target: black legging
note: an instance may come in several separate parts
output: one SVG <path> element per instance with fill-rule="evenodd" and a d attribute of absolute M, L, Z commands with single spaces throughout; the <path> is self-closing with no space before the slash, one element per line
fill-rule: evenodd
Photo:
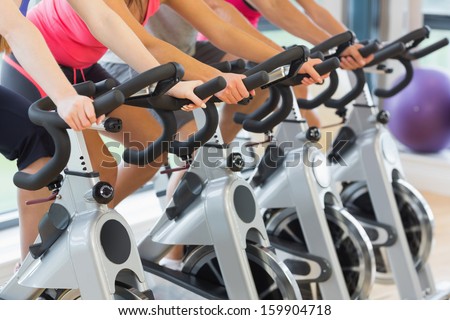
<path fill-rule="evenodd" d="M 30 105 L 30 101 L 0 85 L 0 151 L 7 159 L 12 160 L 17 159 L 17 166 L 19 170 L 24 169 L 37 160 L 43 157 L 49 157 L 53 155 L 54 151 L 54 145 L 51 138 L 45 129 L 32 123 L 29 119 L 28 114 L 28 109 Z"/>

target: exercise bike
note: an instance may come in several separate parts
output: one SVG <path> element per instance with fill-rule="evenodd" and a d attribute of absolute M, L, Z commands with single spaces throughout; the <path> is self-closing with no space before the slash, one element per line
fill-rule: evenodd
<path fill-rule="evenodd" d="M 376 255 L 377 280 L 384 283 L 395 281 L 401 299 L 433 299 L 448 298 L 450 291 L 446 288 L 437 290 L 427 261 L 431 250 L 433 231 L 433 216 L 427 203 L 417 190 L 407 182 L 401 165 L 396 143 L 385 126 L 389 120 L 389 114 L 374 105 L 370 90 L 367 86 L 363 70 L 356 70 L 351 78 L 352 90 L 341 99 L 328 101 L 324 105 L 337 109 L 336 113 L 343 118 L 344 125 L 339 131 L 328 156 L 334 180 L 342 184 L 341 198 L 345 206 L 365 228 L 371 239 Z M 406 35 L 386 46 L 386 51 L 391 53 L 373 61 L 369 66 L 377 65 L 390 58 L 398 60 L 404 67 L 406 71 L 405 77 L 390 90 L 378 89 L 374 91 L 375 95 L 384 98 L 393 96 L 408 85 L 412 78 L 413 70 L 411 62 L 435 51 L 448 44 L 448 40 L 444 39 L 416 52 L 410 52 L 429 35 L 430 31 L 426 26 Z M 351 113 L 347 116 L 347 107 L 355 99 Z M 385 67 L 379 66 L 377 71 L 383 71 Z"/>
<path fill-rule="evenodd" d="M 299 112 L 301 108 L 311 109 L 329 99 L 336 88 L 329 87 L 323 94 L 312 101 L 303 100 L 298 103 L 290 86 L 300 83 L 292 80 L 283 86 L 279 86 L 271 92 L 271 96 L 267 104 L 253 114 L 247 115 L 238 114 L 234 117 L 247 131 L 265 133 L 270 141 L 260 162 L 249 179 L 259 202 L 264 211 L 263 215 L 272 245 L 285 254 L 280 256 L 295 275 L 304 298 L 313 299 L 364 299 L 368 297 L 374 280 L 375 268 L 372 246 L 367 235 L 361 226 L 345 209 L 341 202 L 338 194 L 332 189 L 330 172 L 327 167 L 326 158 L 317 143 L 320 138 L 319 128 L 309 128 Z M 352 42 L 354 36 L 350 31 L 331 38 L 311 50 L 311 53 L 327 52 L 336 48 L 336 56 Z M 279 124 L 272 133 L 275 123 L 257 128 L 251 124 L 254 119 L 265 117 L 278 104 L 276 113 L 285 111 Z M 376 50 L 377 46 L 371 43 L 360 53 L 367 55 Z M 339 66 L 339 59 L 334 56 L 334 60 L 327 60 L 328 63 L 334 61 L 334 68 Z M 329 77 L 338 77 L 333 70 Z"/>
<path fill-rule="evenodd" d="M 172 141 L 169 151 L 186 161 L 188 168 L 159 220 L 139 244 L 139 251 L 145 271 L 157 276 L 200 296 L 209 299 L 301 299 L 300 292 L 293 276 L 287 267 L 274 254 L 252 189 L 248 183 L 235 173 L 244 165 L 241 156 L 236 153 L 229 153 L 218 129 L 218 115 L 216 106 L 210 100 L 206 109 L 195 110 L 194 114 L 199 131 L 184 142 Z M 308 50 L 303 47 L 295 47 L 258 65 L 249 72 L 243 82 L 249 90 L 263 85 L 270 80 L 264 70 L 272 70 L 286 64 L 291 66 L 291 73 L 295 73 L 308 56 Z M 183 245 L 191 248 L 184 259 L 184 266 L 180 272 L 158 265 L 159 261 L 173 245 Z M 172 98 L 164 97 L 168 105 L 186 104 Z M 207 97 L 197 92 L 198 97 Z"/>
<path fill-rule="evenodd" d="M 13 276 L 0 290 L 0 299 L 120 299 L 153 299 L 153 295 L 146 282 L 144 272 L 134 237 L 130 227 L 120 214 L 106 206 L 114 197 L 114 188 L 108 183 L 100 180 L 99 174 L 93 170 L 84 138 L 82 133 L 68 130 L 68 125 L 53 111 L 57 108 L 48 97 L 35 102 L 30 108 L 30 118 L 34 123 L 44 126 L 51 135 L 55 144 L 55 154 L 40 171 L 32 175 L 21 172 L 15 174 L 14 183 L 20 188 L 35 190 L 47 186 L 53 193 L 54 202 L 39 224 L 39 235 L 19 269 Z M 165 82 L 177 83 L 183 74 L 182 68 L 175 64 L 168 64 L 150 70 L 127 82 L 112 89 L 116 82 L 110 80 L 97 84 L 87 82 L 74 86 L 80 95 L 95 96 L 94 104 L 97 115 L 107 114 L 125 102 L 130 96 L 144 88 L 155 85 L 154 95 L 162 94 L 169 89 Z M 121 126 L 120 119 L 107 118 L 101 126 L 93 125 L 90 129 L 101 131 L 120 132 Z M 126 150 L 127 158 L 137 158 L 136 150 Z"/>

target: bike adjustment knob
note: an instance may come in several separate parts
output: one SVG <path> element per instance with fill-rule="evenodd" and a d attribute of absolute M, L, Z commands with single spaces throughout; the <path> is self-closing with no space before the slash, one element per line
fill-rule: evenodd
<path fill-rule="evenodd" d="M 384 125 L 388 123 L 390 119 L 390 115 L 389 112 L 383 110 L 378 113 L 376 118 L 378 123 L 384 124 Z"/>
<path fill-rule="evenodd" d="M 313 126 L 313 127 L 308 128 L 307 132 L 306 133 L 306 139 L 312 142 L 317 142 L 319 141 L 321 137 L 321 133 L 319 128 Z"/>
<path fill-rule="evenodd" d="M 245 162 L 241 154 L 240 153 L 232 152 L 227 158 L 227 167 L 234 172 L 241 172 L 245 165 Z"/>
<path fill-rule="evenodd" d="M 101 204 L 107 204 L 114 199 L 114 189 L 110 184 L 106 182 L 100 181 L 93 187 L 92 191 L 92 195 L 95 201 Z"/>

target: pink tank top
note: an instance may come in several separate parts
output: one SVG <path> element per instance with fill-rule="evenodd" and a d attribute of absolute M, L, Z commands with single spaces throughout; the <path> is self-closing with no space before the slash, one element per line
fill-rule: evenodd
<path fill-rule="evenodd" d="M 252 24 L 256 29 L 258 24 L 261 15 L 258 11 L 251 7 L 243 0 L 224 0 L 232 5 Z M 208 40 L 203 34 L 199 33 L 197 37 L 198 42 L 199 41 L 206 41 Z"/>
<path fill-rule="evenodd" d="M 108 49 L 93 36 L 84 22 L 77 14 L 66 0 L 43 0 L 30 11 L 27 16 L 37 27 L 45 38 L 47 44 L 58 63 L 65 66 L 80 69 L 86 68 L 96 63 Z M 160 0 L 149 0 L 147 10 L 143 24 L 157 11 L 160 5 Z"/>
<path fill-rule="evenodd" d="M 257 27 L 261 14 L 247 3 L 243 0 L 227 0 L 225 1 L 231 4 L 243 14 L 251 24 L 255 27 Z"/>

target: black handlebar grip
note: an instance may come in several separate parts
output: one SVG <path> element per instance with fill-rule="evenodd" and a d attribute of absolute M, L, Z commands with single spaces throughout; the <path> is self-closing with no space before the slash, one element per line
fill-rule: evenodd
<path fill-rule="evenodd" d="M 429 27 L 428 26 L 424 26 L 424 27 L 414 30 L 407 34 L 401 37 L 394 41 L 391 42 L 394 43 L 402 43 L 406 46 L 409 42 L 414 41 L 422 40 L 429 37 L 431 31 Z"/>
<path fill-rule="evenodd" d="M 217 62 L 209 65 L 212 67 L 219 70 L 220 71 L 226 73 L 231 72 L 232 66 L 231 68 L 231 63 L 228 61 L 224 61 L 220 62 Z"/>
<path fill-rule="evenodd" d="M 407 53 L 406 52 L 405 57 L 410 60 L 416 60 L 421 58 L 438 50 L 448 45 L 450 43 L 449 42 L 448 38 L 445 38 L 438 41 L 433 44 L 428 46 L 413 53 Z"/>
<path fill-rule="evenodd" d="M 354 41 L 355 36 L 353 32 L 349 30 L 349 31 L 344 32 L 337 35 L 333 36 L 312 48 L 311 50 L 311 54 L 317 52 L 327 53 L 330 50 L 334 48 L 344 44 L 348 44 Z"/>
<path fill-rule="evenodd" d="M 258 108 L 252 113 L 248 114 L 237 112 L 233 115 L 233 119 L 235 123 L 242 124 L 246 120 L 250 119 L 257 120 L 261 120 L 274 110 L 277 106 L 280 101 L 280 95 L 279 91 L 276 86 L 272 86 L 268 88 L 270 92 L 268 100 L 265 101 L 262 106 Z"/>
<path fill-rule="evenodd" d="M 73 87 L 79 95 L 82 95 L 91 97 L 95 95 L 96 93 L 96 85 L 91 81 L 87 81 L 85 82 L 84 82 L 73 85 Z M 45 109 L 48 110 L 54 110 L 52 109 Z"/>
<path fill-rule="evenodd" d="M 30 119 L 35 124 L 43 126 L 47 128 L 51 126 L 65 129 L 69 128 L 66 122 L 55 112 L 50 113 L 51 110 L 56 110 L 56 106 L 49 97 L 45 97 L 32 104 L 28 112 Z M 95 111 L 97 116 L 107 113 L 124 103 L 124 98 L 122 93 L 114 90 L 95 99 L 93 103 Z"/>
<path fill-rule="evenodd" d="M 319 64 L 315 65 L 314 68 L 319 74 L 319 75 L 323 75 L 329 73 L 333 70 L 337 69 L 340 65 L 340 60 L 336 57 L 332 57 Z M 307 74 L 299 74 L 297 75 L 284 81 L 283 80 L 283 84 L 292 86 L 301 84 L 301 83 L 304 78 L 308 78 L 310 76 Z"/>
<path fill-rule="evenodd" d="M 290 87 L 282 86 L 278 86 L 277 90 L 278 89 L 281 95 L 282 102 L 279 108 L 276 110 L 266 118 L 261 121 L 250 119 L 243 121 L 243 128 L 249 132 L 262 133 L 267 132 L 272 129 L 277 125 L 287 118 L 292 110 L 293 106 L 293 95 Z"/>
<path fill-rule="evenodd" d="M 379 49 L 380 51 L 381 46 L 380 42 L 379 42 L 375 40 L 366 45 L 358 50 L 362 57 L 365 58 L 372 54 L 375 54 Z"/>
<path fill-rule="evenodd" d="M 237 60 L 219 62 L 211 64 L 210 66 L 215 68 L 221 71 L 221 72 L 228 73 L 232 72 L 233 73 L 241 73 L 245 72 L 246 64 L 245 60 L 241 59 L 235 59 Z"/>
<path fill-rule="evenodd" d="M 242 80 L 245 86 L 248 91 L 258 88 L 268 83 L 270 79 L 268 73 L 265 71 L 261 71 L 259 72 L 248 76 Z"/>
<path fill-rule="evenodd" d="M 96 89 L 95 91 L 97 96 L 101 94 L 105 93 L 109 91 L 119 84 L 115 79 L 109 78 L 102 81 L 98 82 L 94 84 Z"/>
<path fill-rule="evenodd" d="M 227 84 L 225 79 L 223 77 L 219 76 L 207 82 L 206 82 L 199 86 L 194 89 L 194 93 L 201 99 L 205 99 L 226 88 Z"/>
<path fill-rule="evenodd" d="M 312 59 L 319 59 L 323 61 L 324 59 L 325 61 L 325 55 L 321 52 L 318 51 L 318 52 L 311 53 L 309 58 Z"/>
<path fill-rule="evenodd" d="M 125 98 L 127 98 L 149 85 L 159 81 L 163 79 L 167 79 L 174 78 L 174 84 L 180 80 L 184 75 L 184 69 L 180 64 L 172 62 L 173 63 L 167 63 L 151 69 L 141 73 L 136 76 L 131 80 L 121 84 L 115 88 L 120 91 L 124 94 Z"/>
<path fill-rule="evenodd" d="M 297 99 L 297 102 L 300 109 L 304 109 L 309 110 L 318 107 L 328 101 L 333 95 L 336 91 L 338 87 L 339 83 L 339 78 L 336 70 L 330 71 L 329 83 L 328 87 L 324 90 L 318 95 L 314 98 L 309 100 L 305 99 Z"/>
<path fill-rule="evenodd" d="M 125 98 L 122 92 L 118 90 L 114 89 L 114 90 L 108 92 L 98 97 L 94 101 L 94 107 L 97 118 L 101 115 L 107 114 L 111 112 L 124 103 Z"/>
<path fill-rule="evenodd" d="M 50 126 L 46 128 L 52 138 L 55 145 L 55 152 L 52 158 L 35 174 L 29 174 L 21 171 L 14 174 L 13 181 L 18 188 L 29 190 L 38 190 L 50 184 L 63 170 L 70 158 L 71 146 L 68 134 L 66 130 L 62 128 Z"/>
<path fill-rule="evenodd" d="M 261 71 L 265 71 L 270 73 L 270 72 L 279 67 L 285 65 L 290 64 L 294 61 L 301 60 L 305 61 L 309 56 L 309 49 L 304 46 L 294 46 L 276 55 L 248 70 L 243 73 L 247 76 L 249 76 Z"/>
<path fill-rule="evenodd" d="M 397 43 L 391 44 L 386 46 L 382 49 L 375 53 L 374 59 L 369 63 L 365 66 L 368 67 L 373 66 L 378 64 L 388 59 L 397 57 L 398 56 L 402 54 L 405 50 L 405 46 L 403 43 L 399 42 Z"/>
<path fill-rule="evenodd" d="M 173 139 L 177 131 L 177 124 L 175 116 L 173 112 L 171 111 L 159 109 L 154 109 L 163 124 L 163 131 L 159 138 L 148 146 L 143 150 L 126 149 L 123 154 L 123 158 L 125 162 L 130 164 L 142 166 L 151 163 L 157 159 L 160 155 L 169 150 L 169 144 Z"/>
<path fill-rule="evenodd" d="M 251 75 L 243 79 L 242 81 L 247 90 L 250 91 L 264 85 L 270 80 L 268 75 L 266 71 L 261 71 L 259 72 Z M 209 102 L 218 102 L 222 101 L 220 99 L 216 97 L 212 97 Z M 239 102 L 241 104 L 245 104 L 249 101 L 248 98 L 244 98 L 243 100 Z M 183 105 L 187 104 L 188 100 L 182 100 L 177 103 L 184 103 Z"/>
<path fill-rule="evenodd" d="M 411 61 L 403 58 L 398 58 L 398 61 L 403 65 L 405 69 L 405 73 L 403 79 L 399 81 L 396 85 L 390 89 L 382 89 L 378 88 L 374 90 L 374 94 L 379 97 L 383 98 L 387 98 L 391 97 L 395 95 L 408 86 L 411 81 L 412 81 L 414 72 L 413 66 Z"/>
<path fill-rule="evenodd" d="M 230 61 L 231 68 L 231 72 L 236 73 L 243 73 L 246 69 L 246 64 L 245 60 L 241 59 L 235 59 L 237 60 Z"/>
<path fill-rule="evenodd" d="M 363 69 L 358 69 L 352 70 L 352 71 L 356 78 L 356 83 L 354 87 L 345 95 L 339 99 L 330 99 L 324 103 L 326 107 L 337 109 L 342 109 L 344 108 L 355 99 L 363 92 L 366 81 L 365 75 Z"/>
<path fill-rule="evenodd" d="M 132 105 L 140 106 L 144 103 L 149 103 L 154 109 L 158 109 L 169 110 L 173 111 L 180 110 L 183 106 L 193 103 L 188 99 L 181 99 L 166 95 L 159 96 L 149 97 L 134 99 L 126 102 Z M 219 76 L 206 82 L 199 86 L 194 89 L 194 93 L 201 99 L 205 99 L 224 89 L 227 85 L 226 81 L 223 77 Z M 214 102 L 220 101 L 213 96 L 209 101 Z"/>

